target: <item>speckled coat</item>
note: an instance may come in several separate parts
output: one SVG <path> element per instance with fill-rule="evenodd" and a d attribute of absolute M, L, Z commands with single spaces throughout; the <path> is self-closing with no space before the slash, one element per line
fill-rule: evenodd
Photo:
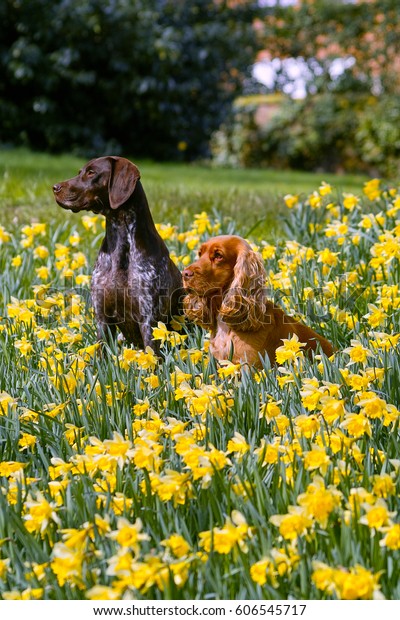
<path fill-rule="evenodd" d="M 150 346 L 157 351 L 159 346 L 152 339 L 152 328 L 160 321 L 167 323 L 173 315 L 179 314 L 182 289 L 181 274 L 170 258 L 168 249 L 156 230 L 136 166 L 124 158 L 106 157 L 90 161 L 80 172 L 78 176 L 52 187 L 59 206 L 76 212 L 86 209 L 106 216 L 106 232 L 93 270 L 91 290 L 99 338 L 105 338 L 115 334 L 117 326 L 127 340 L 140 347 Z"/>

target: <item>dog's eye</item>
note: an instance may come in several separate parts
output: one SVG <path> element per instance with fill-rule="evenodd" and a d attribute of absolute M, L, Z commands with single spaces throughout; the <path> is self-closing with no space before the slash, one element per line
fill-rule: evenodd
<path fill-rule="evenodd" d="M 91 169 L 90 169 L 86 171 L 86 175 L 89 176 L 93 176 L 95 173 L 96 172 Z"/>
<path fill-rule="evenodd" d="M 217 251 L 214 254 L 214 259 L 218 261 L 222 260 L 224 258 L 221 252 Z"/>

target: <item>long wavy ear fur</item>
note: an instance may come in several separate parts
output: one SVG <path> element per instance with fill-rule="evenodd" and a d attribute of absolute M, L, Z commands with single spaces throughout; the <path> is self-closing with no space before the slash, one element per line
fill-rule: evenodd
<path fill-rule="evenodd" d="M 207 298 L 198 296 L 192 293 L 186 295 L 183 302 L 184 312 L 185 316 L 190 320 L 203 327 L 209 330 L 211 329 L 214 323 L 211 310 L 207 302 Z"/>
<path fill-rule="evenodd" d="M 247 245 L 240 251 L 234 269 L 234 277 L 230 287 L 224 297 L 220 310 L 220 314 L 223 321 L 233 328 L 239 331 L 256 331 L 262 327 L 265 322 L 264 318 L 267 304 L 264 293 L 264 289 L 266 277 L 266 273 L 261 256 L 256 253 Z"/>

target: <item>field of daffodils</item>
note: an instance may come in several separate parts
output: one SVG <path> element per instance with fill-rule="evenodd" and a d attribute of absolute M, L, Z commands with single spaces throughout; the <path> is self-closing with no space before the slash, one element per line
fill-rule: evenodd
<path fill-rule="evenodd" d="M 0 383 L 0 598 L 7 599 L 356 599 L 400 599 L 399 447 L 400 359 L 400 191 L 371 179 L 359 195 L 341 193 L 325 183 L 308 196 L 286 195 L 285 237 L 275 245 L 254 237 L 249 240 L 265 259 L 270 297 L 332 341 L 338 351 L 331 357 L 305 358 L 296 339 L 286 341 L 278 351 L 278 365 L 255 371 L 227 361 L 218 365 L 207 353 L 209 334 L 177 320 L 171 332 L 160 322 L 153 334 L 161 343 L 162 360 L 150 350 L 136 350 L 120 340 L 100 354 L 89 296 L 90 273 L 104 227 L 101 216 L 76 216 L 74 227 L 40 221 L 16 229 L 0 227 Z M 226 230 L 225 224 L 201 212 L 187 232 L 166 224 L 157 225 L 180 269 L 192 262 L 201 241 Z"/>

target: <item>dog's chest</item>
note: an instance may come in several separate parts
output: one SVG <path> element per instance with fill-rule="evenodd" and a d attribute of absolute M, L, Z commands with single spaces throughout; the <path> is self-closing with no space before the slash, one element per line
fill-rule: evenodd
<path fill-rule="evenodd" d="M 259 353 L 265 354 L 266 350 L 263 345 L 264 337 L 261 329 L 257 332 L 235 332 L 227 325 L 223 321 L 218 321 L 216 333 L 211 339 L 210 344 L 210 352 L 218 359 L 230 359 L 233 363 L 246 362 L 251 365 L 260 365 Z"/>
<path fill-rule="evenodd" d="M 116 252 L 108 253 L 100 251 L 94 267 L 92 278 L 92 287 L 104 289 L 130 289 L 131 294 L 139 294 L 150 287 L 156 281 L 156 271 L 154 266 L 150 260 L 134 247 L 129 247 L 123 252 Z"/>
<path fill-rule="evenodd" d="M 136 248 L 129 245 L 124 252 L 117 251 L 109 253 L 100 251 L 93 271 L 91 289 L 96 315 L 105 319 L 138 320 L 152 312 L 153 300 L 158 278 L 154 265 L 141 254 Z"/>
<path fill-rule="evenodd" d="M 230 329 L 226 324 L 222 322 L 218 322 L 217 329 L 215 335 L 211 338 L 210 345 L 210 350 L 213 355 L 218 359 L 229 359 L 229 358 L 233 351 L 232 331 Z"/>

